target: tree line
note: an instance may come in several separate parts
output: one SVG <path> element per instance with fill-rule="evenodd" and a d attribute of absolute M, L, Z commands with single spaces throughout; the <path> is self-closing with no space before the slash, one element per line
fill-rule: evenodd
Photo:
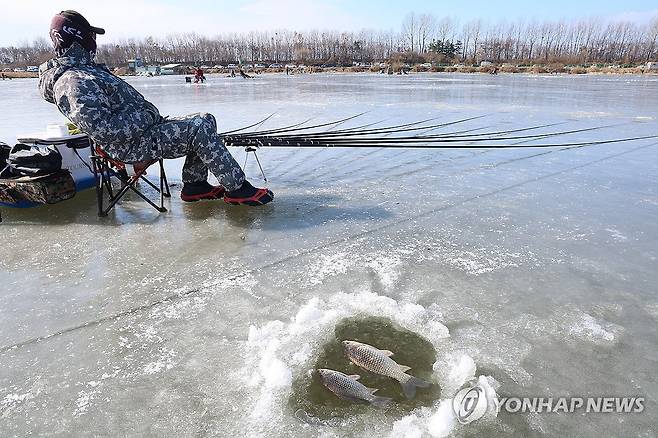
<path fill-rule="evenodd" d="M 113 67 L 124 66 L 128 60 L 138 57 L 148 64 L 186 63 L 191 64 L 224 64 L 239 61 L 251 63 L 293 62 L 311 64 L 351 64 L 355 62 L 375 62 L 393 59 L 406 62 L 470 63 L 475 64 L 485 60 L 498 63 L 533 64 L 561 63 L 570 64 L 602 63 L 609 64 L 636 64 L 658 59 L 658 16 L 646 24 L 623 21 L 605 21 L 601 19 L 591 19 L 571 21 L 503 21 L 493 22 L 478 20 L 461 23 L 450 17 L 438 18 L 431 14 L 410 13 L 404 19 L 399 31 L 364 30 L 357 32 L 319 31 L 315 30 L 301 32 L 285 30 L 226 34 L 211 38 L 191 33 L 181 34 L 158 38 L 129 39 L 99 46 L 98 59 Z M 31 43 L 15 47 L 0 47 L 0 64 L 14 66 L 37 65 L 52 57 L 51 45 L 44 37 Z"/>

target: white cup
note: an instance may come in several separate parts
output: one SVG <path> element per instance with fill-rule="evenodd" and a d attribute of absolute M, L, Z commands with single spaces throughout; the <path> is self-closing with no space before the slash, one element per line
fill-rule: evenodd
<path fill-rule="evenodd" d="M 50 137 L 64 137 L 69 135 L 68 125 L 56 124 L 48 124 L 46 130 L 46 134 Z"/>

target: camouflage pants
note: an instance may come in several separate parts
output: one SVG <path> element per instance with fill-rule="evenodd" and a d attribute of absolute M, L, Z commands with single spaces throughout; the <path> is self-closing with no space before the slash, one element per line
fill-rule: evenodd
<path fill-rule="evenodd" d="M 237 190 L 245 180 L 244 172 L 225 146 L 217 131 L 216 121 L 213 115 L 206 113 L 201 113 L 177 118 L 167 118 L 161 123 L 153 127 L 142 139 L 140 143 L 133 151 L 131 161 L 140 161 L 151 158 L 161 158 L 169 159 L 186 157 L 182 172 L 183 183 L 206 181 L 209 169 L 227 191 Z"/>

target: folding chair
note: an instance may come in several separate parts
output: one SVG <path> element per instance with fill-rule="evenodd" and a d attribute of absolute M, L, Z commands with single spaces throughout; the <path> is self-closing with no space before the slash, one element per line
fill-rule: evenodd
<path fill-rule="evenodd" d="M 156 210 L 160 212 L 168 211 L 164 206 L 164 198 L 171 197 L 162 159 L 156 159 L 139 166 L 134 166 L 134 175 L 129 176 L 126 169 L 125 163 L 112 158 L 99 146 L 92 142 L 91 147 L 92 152 L 91 159 L 93 172 L 96 179 L 96 189 L 98 204 L 98 215 L 102 217 L 107 216 L 110 211 L 128 191 L 134 192 Z M 137 188 L 138 181 L 143 181 L 158 192 L 160 196 L 160 205 L 156 204 Z M 156 163 L 159 163 L 159 187 L 146 178 L 146 170 Z M 112 183 L 111 177 L 117 178 L 122 184 L 121 189 L 115 192 Z M 104 191 L 108 196 L 108 205 L 104 208 Z"/>

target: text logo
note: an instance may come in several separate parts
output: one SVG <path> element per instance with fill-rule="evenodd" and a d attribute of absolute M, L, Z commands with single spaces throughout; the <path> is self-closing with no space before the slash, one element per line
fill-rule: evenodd
<path fill-rule="evenodd" d="M 468 424 L 484 416 L 487 410 L 488 405 L 484 389 L 479 385 L 477 385 L 472 387 L 463 389 L 458 392 L 453 399 L 453 409 L 458 421 L 462 424 Z"/>

